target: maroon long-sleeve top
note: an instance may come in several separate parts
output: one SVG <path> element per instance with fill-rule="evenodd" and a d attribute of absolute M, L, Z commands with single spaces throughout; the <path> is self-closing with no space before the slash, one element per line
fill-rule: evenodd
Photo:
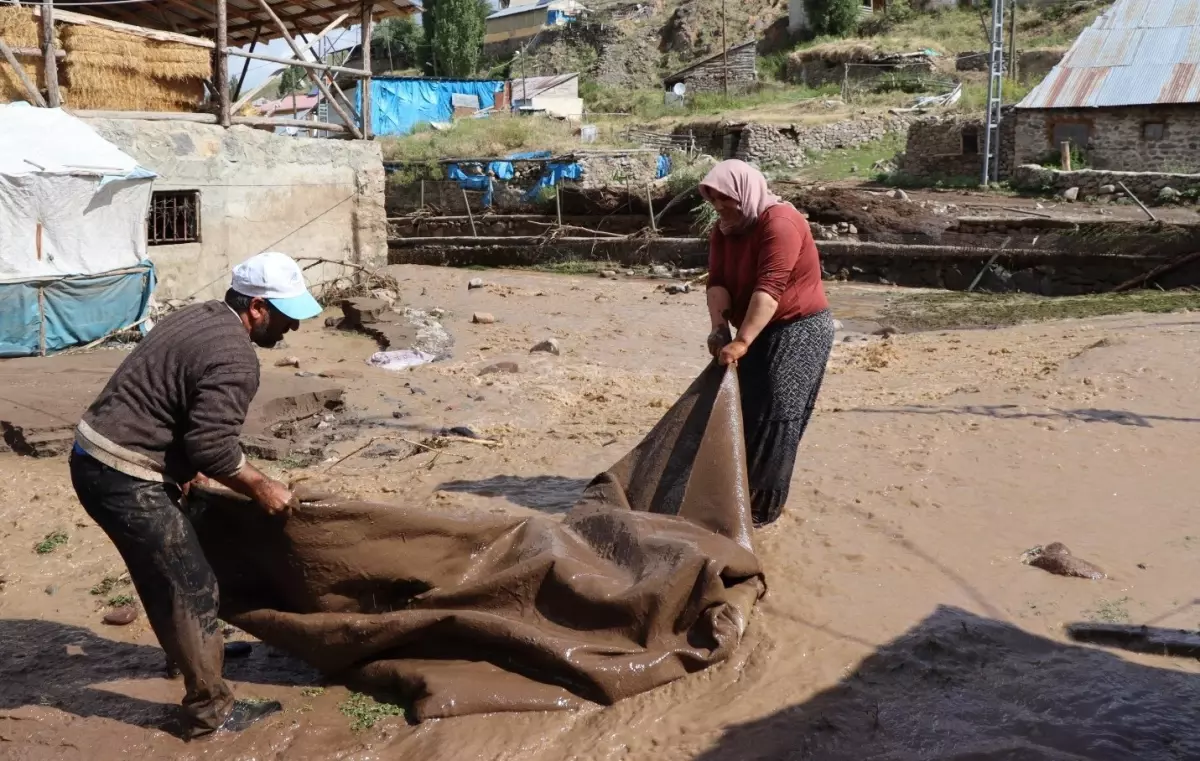
<path fill-rule="evenodd" d="M 729 292 L 732 300 L 731 323 L 739 329 L 745 318 L 753 292 L 762 291 L 777 301 L 778 306 L 771 323 L 784 322 L 817 313 L 829 307 L 823 287 L 818 252 L 806 219 L 791 204 L 779 204 L 766 210 L 752 228 L 742 234 L 726 235 L 716 226 L 710 238 L 709 273 L 708 287 L 725 287 Z"/>

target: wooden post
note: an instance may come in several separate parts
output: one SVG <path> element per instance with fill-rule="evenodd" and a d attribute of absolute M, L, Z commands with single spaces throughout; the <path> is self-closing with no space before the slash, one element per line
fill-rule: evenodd
<path fill-rule="evenodd" d="M 325 99 L 343 121 L 354 138 L 361 140 L 363 136 L 358 126 L 337 100 L 333 96 L 321 77 L 314 77 L 314 82 Z M 304 55 L 300 47 L 268 2 L 264 0 L 258 0 L 258 4 L 273 22 L 295 55 L 297 59 L 304 61 Z"/>
<path fill-rule="evenodd" d="M 420 209 L 424 211 L 425 205 L 425 180 L 422 178 L 420 182 Z"/>
<path fill-rule="evenodd" d="M 722 0 L 721 14 L 722 16 L 722 44 L 723 52 L 723 77 L 724 97 L 728 100 L 729 94 L 728 67 L 728 48 L 726 30 L 726 0 Z"/>
<path fill-rule="evenodd" d="M 43 357 L 46 356 L 47 344 L 46 344 L 45 315 L 44 289 L 40 286 L 37 291 L 38 299 L 39 331 L 39 355 Z"/>
<path fill-rule="evenodd" d="M 657 226 L 654 212 L 652 195 L 650 185 L 646 185 L 646 191 L 650 220 L 652 232 L 657 233 Z"/>
<path fill-rule="evenodd" d="M 1061 158 L 1060 163 L 1063 171 L 1072 171 L 1071 160 L 1071 145 L 1069 141 L 1065 141 L 1060 144 Z"/>
<path fill-rule="evenodd" d="M 53 0 L 43 0 L 43 12 L 41 16 L 42 48 L 43 56 L 43 74 L 46 87 L 49 107 L 57 108 L 62 105 L 58 82 L 56 53 L 54 39 L 54 18 Z"/>
<path fill-rule="evenodd" d="M 1018 66 L 1016 38 L 1017 36 L 1017 0 L 1011 0 L 1010 37 L 1009 72 L 1011 81 L 1016 82 L 1018 79 Z"/>
<path fill-rule="evenodd" d="M 227 44 L 228 23 L 227 0 L 217 0 L 217 18 L 216 23 L 214 85 L 217 91 L 218 105 L 218 119 L 221 126 L 228 128 L 231 124 L 231 105 L 230 101 Z"/>
<path fill-rule="evenodd" d="M 231 99 L 240 99 L 244 83 L 248 70 L 250 59 L 246 58 L 243 63 L 243 67 L 233 94 Z M 253 38 L 250 45 L 249 52 L 254 53 L 262 28 L 260 24 L 255 30 Z M 231 106 L 231 116 L 233 110 Z"/>
<path fill-rule="evenodd" d="M 556 194 L 556 199 L 557 221 L 560 228 L 563 226 L 561 197 L 561 183 L 555 186 Z"/>
<path fill-rule="evenodd" d="M 46 107 L 46 102 L 37 89 L 35 83 L 30 80 L 25 71 L 16 58 L 11 48 L 0 37 L 0 52 L 14 72 L 17 78 L 25 89 L 32 105 Z"/>
<path fill-rule="evenodd" d="M 478 238 L 478 236 L 468 196 L 465 188 L 461 188 L 462 192 L 464 203 L 471 226 L 473 236 Z"/>
<path fill-rule="evenodd" d="M 361 128 L 364 139 L 371 139 L 373 135 L 372 128 L 372 95 L 371 90 L 373 79 L 371 75 L 373 73 L 371 49 L 373 23 L 372 14 L 375 0 L 362 0 L 361 24 L 362 36 L 362 62 L 361 67 L 370 73 L 365 79 L 358 82 L 362 93 L 359 106 L 362 121 Z"/>

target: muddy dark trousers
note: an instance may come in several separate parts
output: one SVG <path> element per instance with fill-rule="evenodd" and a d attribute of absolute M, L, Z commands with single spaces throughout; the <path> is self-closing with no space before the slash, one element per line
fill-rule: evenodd
<path fill-rule="evenodd" d="M 78 498 L 89 516 L 105 531 L 122 556 L 154 632 L 169 660 L 177 665 L 185 681 L 186 694 L 182 704 L 184 736 L 196 737 L 217 729 L 232 710 L 234 698 L 222 675 L 224 642 L 218 627 L 218 590 L 216 578 L 202 551 L 193 527 L 179 507 L 180 490 L 172 485 L 140 480 L 117 471 L 76 449 L 70 456 L 72 482 Z"/>

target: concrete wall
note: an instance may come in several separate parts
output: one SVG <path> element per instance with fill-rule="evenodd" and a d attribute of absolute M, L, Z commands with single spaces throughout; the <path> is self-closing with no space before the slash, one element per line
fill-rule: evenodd
<path fill-rule="evenodd" d="M 819 125 L 765 124 L 752 123 L 740 125 L 710 124 L 692 124 L 677 128 L 674 134 L 694 136 L 701 151 L 723 159 L 735 158 L 758 165 L 785 164 L 792 167 L 800 167 L 809 163 L 809 154 L 854 147 L 882 138 L 890 133 L 906 131 L 913 117 L 901 115 L 871 115 Z M 871 167 L 860 167 L 865 175 Z"/>
<path fill-rule="evenodd" d="M 384 174 L 380 146 L 376 142 L 285 137 L 239 125 L 226 130 L 218 126 L 183 122 L 88 119 L 90 126 L 160 176 L 154 183 L 154 190 L 199 190 L 201 233 L 199 243 L 152 246 L 147 250 L 158 271 L 157 300 L 187 298 L 198 290 L 201 297 L 219 296 L 227 287 L 232 266 L 263 250 L 279 250 L 296 258 L 306 256 L 349 261 L 375 266 L 387 261 Z M 307 271 L 310 284 L 341 274 L 341 268 L 323 266 Z"/>
<path fill-rule="evenodd" d="M 905 153 L 900 157 L 898 168 L 903 174 L 911 177 L 931 180 L 980 175 L 985 147 L 985 119 L 981 116 L 951 115 L 930 116 L 918 119 L 909 126 Z M 1011 173 L 1016 131 L 1016 122 L 1011 109 L 1006 109 L 1001 121 L 999 155 L 1000 165 L 999 169 L 1000 179 L 1006 179 Z"/>
<path fill-rule="evenodd" d="M 1054 138 L 1055 125 L 1074 126 L 1087 132 L 1087 145 L 1081 146 L 1089 169 L 1146 172 L 1188 173 L 1200 171 L 1200 105 L 1165 105 L 1102 109 L 1018 110 L 1017 115 L 1017 164 L 1039 163 L 1049 154 L 1060 150 Z M 1164 133 L 1161 139 L 1147 138 L 1144 129 L 1150 123 L 1164 124 Z"/>
<path fill-rule="evenodd" d="M 486 22 L 485 43 L 495 43 L 510 40 L 526 39 L 538 33 L 546 25 L 548 13 L 546 7 L 535 7 L 526 12 L 513 14 L 495 19 L 490 19 Z"/>

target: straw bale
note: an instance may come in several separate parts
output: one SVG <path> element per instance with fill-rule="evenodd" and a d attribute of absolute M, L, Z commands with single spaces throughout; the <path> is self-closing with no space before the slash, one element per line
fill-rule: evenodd
<path fill-rule="evenodd" d="M 69 102 L 75 108 L 159 111 L 196 111 L 204 96 L 204 81 L 211 72 L 211 50 L 189 45 L 156 41 L 105 29 L 74 25 L 63 32 L 64 47 L 67 51 L 65 74 L 72 96 Z"/>
<path fill-rule="evenodd" d="M 0 5 L 0 35 L 11 48 L 40 48 L 41 44 L 40 22 L 28 8 Z M 17 76 L 4 61 L 0 58 L 0 102 L 28 101 L 28 95 Z M 41 62 L 37 59 L 20 57 L 21 66 L 29 78 L 40 89 L 44 89 L 44 77 L 41 70 Z"/>

